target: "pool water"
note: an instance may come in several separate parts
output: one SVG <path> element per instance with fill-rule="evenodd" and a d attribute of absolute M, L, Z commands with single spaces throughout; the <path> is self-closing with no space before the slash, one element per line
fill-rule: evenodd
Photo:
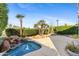
<path fill-rule="evenodd" d="M 40 49 L 41 47 L 38 43 L 31 41 L 26 41 L 24 42 L 23 42 L 17 47 L 13 49 L 11 49 L 4 54 L 3 56 L 21 56 L 30 52 Z"/>

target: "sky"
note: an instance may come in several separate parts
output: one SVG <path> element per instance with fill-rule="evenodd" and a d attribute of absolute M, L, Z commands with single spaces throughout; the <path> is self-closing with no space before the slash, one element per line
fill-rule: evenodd
<path fill-rule="evenodd" d="M 8 7 L 9 11 L 8 15 L 9 17 L 8 24 L 10 24 L 14 25 L 19 26 L 19 19 L 16 18 L 16 15 L 19 14 L 26 16 L 23 18 L 23 27 L 33 27 L 35 23 L 36 23 L 40 20 L 45 20 L 47 24 L 52 25 L 53 25 L 53 26 L 57 24 L 56 20 L 59 20 L 59 25 L 70 24 L 68 25 L 73 25 L 77 23 L 78 22 L 77 15 L 77 7 L 75 3 L 69 3 L 71 4 L 67 3 L 8 3 Z"/>

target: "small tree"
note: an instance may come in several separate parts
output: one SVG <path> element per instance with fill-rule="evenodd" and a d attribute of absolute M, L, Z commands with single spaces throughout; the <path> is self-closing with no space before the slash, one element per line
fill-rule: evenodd
<path fill-rule="evenodd" d="M 44 20 L 41 20 L 37 22 L 38 23 L 34 25 L 34 28 L 37 28 L 39 31 L 39 35 L 43 35 L 45 30 L 46 29 L 50 26 L 47 24 L 46 23 Z"/>
<path fill-rule="evenodd" d="M 8 21 L 8 14 L 7 16 L 8 12 L 8 9 L 7 4 L 1 3 L 0 4 L 0 35 L 1 35 L 3 30 L 4 30 L 7 25 Z"/>

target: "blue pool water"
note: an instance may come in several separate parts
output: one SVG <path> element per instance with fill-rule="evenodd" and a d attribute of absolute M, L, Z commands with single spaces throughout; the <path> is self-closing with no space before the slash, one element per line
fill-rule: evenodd
<path fill-rule="evenodd" d="M 22 42 L 19 46 L 14 49 L 12 49 L 6 52 L 3 56 L 21 56 L 25 54 L 36 50 L 41 48 L 41 47 L 38 43 L 31 41 L 24 41 L 26 42 Z"/>

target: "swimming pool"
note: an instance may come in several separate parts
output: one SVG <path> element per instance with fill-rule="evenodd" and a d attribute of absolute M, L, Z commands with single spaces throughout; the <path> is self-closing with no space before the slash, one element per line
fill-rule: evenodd
<path fill-rule="evenodd" d="M 13 49 L 11 49 L 4 54 L 3 56 L 21 56 L 30 52 L 37 50 L 41 48 L 40 44 L 37 43 L 32 41 L 25 41 L 23 42 L 17 47 Z"/>

